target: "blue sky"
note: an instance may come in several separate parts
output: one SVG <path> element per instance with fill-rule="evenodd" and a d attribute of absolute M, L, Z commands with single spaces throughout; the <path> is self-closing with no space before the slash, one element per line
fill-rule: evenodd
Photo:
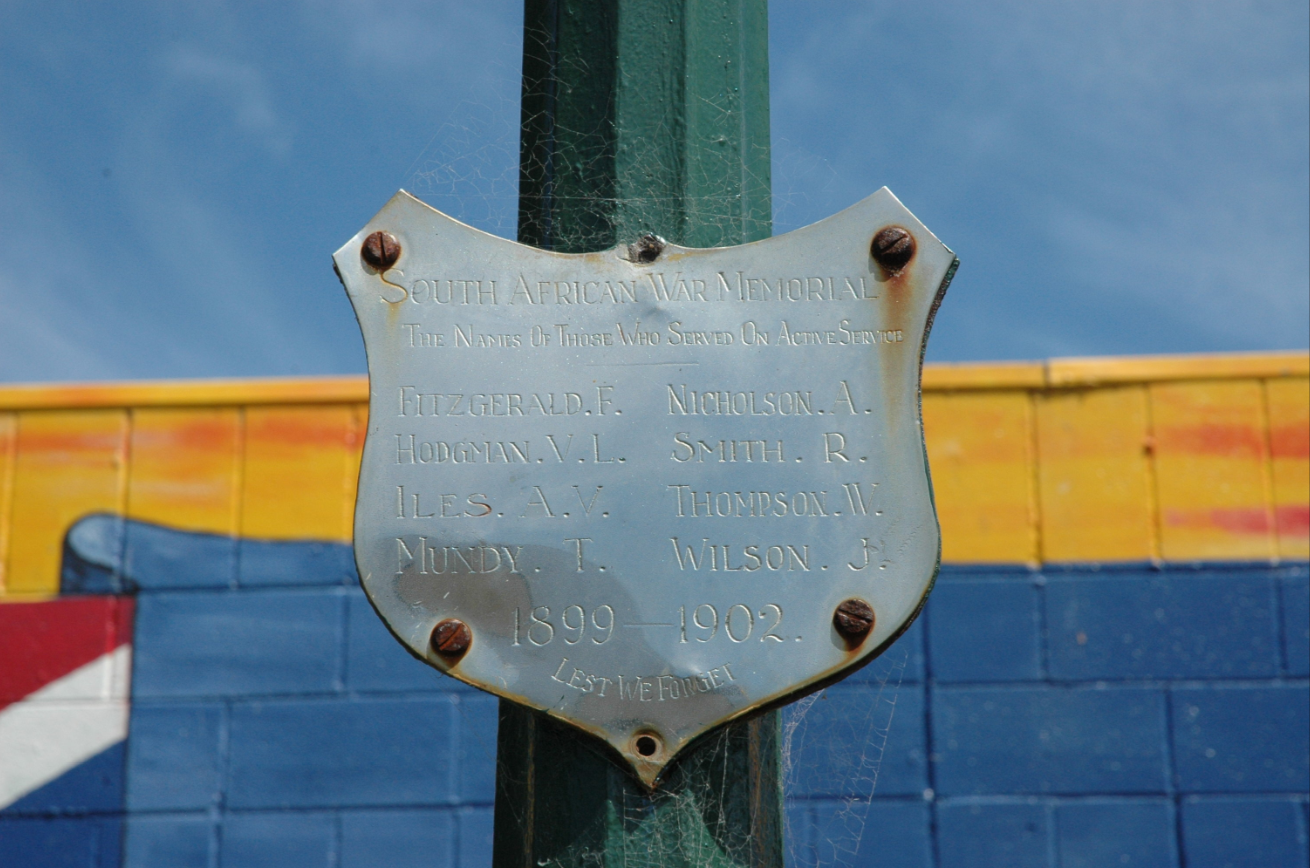
<path fill-rule="evenodd" d="M 400 186 L 481 229 L 513 235 L 516 182 L 521 3 L 334 0 L 294 3 L 11 2 L 0 35 L 0 381 L 26 381 L 349 373 L 365 370 L 359 333 L 328 259 Z M 770 11 L 776 232 L 814 222 L 887 184 L 963 261 L 929 344 L 929 359 L 952 360 L 1306 348 L 1310 329 L 1310 22 L 1306 3 L 1107 0 L 1092 2 L 774 2 Z"/>

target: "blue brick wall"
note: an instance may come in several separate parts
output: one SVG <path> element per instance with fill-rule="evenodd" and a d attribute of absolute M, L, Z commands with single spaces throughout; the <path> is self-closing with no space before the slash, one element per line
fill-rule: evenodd
<path fill-rule="evenodd" d="M 886 654 L 850 678 L 785 709 L 788 832 L 791 865 L 1079 868 L 1083 866 L 1306 866 L 1310 776 L 1310 603 L 1306 565 L 1190 569 L 945 569 L 922 616 Z M 179 577 L 178 541 L 166 536 L 132 570 L 107 555 L 69 570 L 81 590 L 137 590 L 133 703 L 126 763 L 126 823 L 109 814 L 0 816 L 0 864 L 115 866 L 120 850 L 126 866 L 438 866 L 484 868 L 490 865 L 497 702 L 413 660 L 388 634 L 359 590 L 340 546 L 274 544 L 210 544 L 228 565 Z M 31 853 L 57 851 L 63 861 L 32 861 Z"/>
<path fill-rule="evenodd" d="M 1179 868 L 1307 866 L 1307 794 L 1310 789 L 1310 598 L 1305 565 L 1245 567 L 1016 570 L 946 567 L 917 626 L 861 674 L 783 712 L 791 742 L 787 813 L 792 864 L 932 868 L 1076 868 L 1119 865 Z"/>
<path fill-rule="evenodd" d="M 459 868 L 490 865 L 497 701 L 414 661 L 389 635 L 359 590 L 348 547 L 330 544 L 241 542 L 97 516 L 83 521 L 70 533 L 64 563 L 64 592 L 136 592 L 133 695 L 126 765 L 126 818 L 0 818 L 0 864 L 62 865 L 95 866 L 150 866 L 355 868 L 410 865 Z"/>
<path fill-rule="evenodd" d="M 359 590 L 342 583 L 338 572 L 325 569 L 326 582 L 316 587 L 299 575 L 291 588 L 262 583 L 252 587 L 139 589 L 127 783 L 126 866 L 298 866 L 332 868 L 416 864 L 468 868 L 489 866 L 497 701 L 415 662 L 386 631 Z"/>

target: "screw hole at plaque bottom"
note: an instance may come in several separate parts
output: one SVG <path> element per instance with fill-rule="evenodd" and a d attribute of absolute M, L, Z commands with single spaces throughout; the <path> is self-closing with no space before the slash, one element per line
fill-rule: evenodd
<path fill-rule="evenodd" d="M 658 735 L 648 732 L 637 733 L 633 740 L 633 750 L 640 757 L 647 760 L 652 760 L 658 757 L 662 751 L 662 742 Z"/>

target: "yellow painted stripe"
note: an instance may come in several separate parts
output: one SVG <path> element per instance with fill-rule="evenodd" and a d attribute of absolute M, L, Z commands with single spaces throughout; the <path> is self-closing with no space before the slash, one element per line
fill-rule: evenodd
<path fill-rule="evenodd" d="M 1055 360 L 1051 362 L 929 366 L 925 371 L 924 422 L 947 561 L 992 563 L 1306 559 L 1310 551 L 1310 354 L 1286 354 Z M 348 541 L 367 409 L 365 377 L 270 380 L 0 387 L 0 598 L 36 599 L 56 592 L 63 536 L 74 521 L 92 512 L 107 511 L 190 530 L 268 538 Z"/>
<path fill-rule="evenodd" d="M 352 406 L 322 406 L 258 407 L 246 410 L 245 449 L 239 533 L 254 538 L 348 540 L 352 538 L 353 491 L 358 470 L 363 429 L 358 426 L 358 415 Z"/>
<path fill-rule="evenodd" d="M 240 447 L 242 440 L 242 411 L 232 407 L 171 408 L 136 408 L 131 415 L 130 460 L 127 507 L 129 517 L 182 529 L 229 534 L 236 534 L 239 499 Z"/>
<path fill-rule="evenodd" d="M 1304 378 L 1270 380 L 1266 384 L 1268 415 L 1269 446 L 1271 455 L 1270 480 L 1279 557 L 1286 559 L 1310 559 L 1310 477 L 1310 379 Z"/>
<path fill-rule="evenodd" d="M 1266 466 L 1268 459 L 1262 387 L 1258 380 L 1152 384 L 1149 388 L 1153 429 L 1162 557 L 1172 561 L 1223 559 L 1262 560 L 1276 557 Z"/>
<path fill-rule="evenodd" d="M 923 412 L 925 433 L 937 509 L 942 530 L 943 558 L 948 561 L 1036 564 L 1038 557 L 1033 484 L 1035 476 L 1032 449 L 1030 396 L 1025 392 L 994 392 L 951 395 L 929 394 L 923 397 Z"/>
<path fill-rule="evenodd" d="M 1039 396 L 1036 406 L 1042 560 L 1051 561 L 1111 560 L 1144 561 L 1158 556 L 1154 523 L 1148 404 L 1143 386 L 1120 386 L 1111 388 L 1055 391 Z"/>
<path fill-rule="evenodd" d="M 63 536 L 74 522 L 88 514 L 100 512 L 123 514 L 127 442 L 127 413 L 119 409 L 34 410 L 18 414 L 5 584 L 6 594 L 46 595 L 58 590 Z"/>
<path fill-rule="evenodd" d="M 11 530 L 13 476 L 16 459 L 16 446 L 17 414 L 12 412 L 0 413 L 0 597 L 6 594 L 8 568 L 8 553 Z"/>

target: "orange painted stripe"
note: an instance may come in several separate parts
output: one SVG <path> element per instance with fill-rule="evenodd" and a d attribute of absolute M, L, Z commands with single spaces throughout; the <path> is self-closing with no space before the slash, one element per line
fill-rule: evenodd
<path fill-rule="evenodd" d="M 1201 423 L 1196 425 L 1159 427 L 1156 431 L 1157 442 L 1166 443 L 1175 451 L 1195 455 L 1207 455 L 1229 457 L 1263 456 L 1264 446 L 1262 432 L 1249 426 Z"/>
<path fill-rule="evenodd" d="M 1271 426 L 1270 433 L 1270 450 L 1273 458 L 1310 459 L 1310 426 L 1293 424 L 1281 426 Z"/>
<path fill-rule="evenodd" d="M 1193 510 L 1167 509 L 1164 515 L 1165 522 L 1171 527 L 1190 528 L 1218 528 L 1230 533 L 1239 534 L 1266 535 L 1271 529 L 1270 513 L 1261 508 L 1214 508 Z M 1304 535 L 1310 532 L 1310 504 L 1281 506 L 1274 509 L 1273 524 L 1281 534 Z"/>
<path fill-rule="evenodd" d="M 1233 507 L 1191 511 L 1170 509 L 1166 510 L 1165 519 L 1169 525 L 1179 527 L 1212 527 L 1236 534 L 1267 535 L 1272 528 L 1268 511 L 1259 507 Z"/>

